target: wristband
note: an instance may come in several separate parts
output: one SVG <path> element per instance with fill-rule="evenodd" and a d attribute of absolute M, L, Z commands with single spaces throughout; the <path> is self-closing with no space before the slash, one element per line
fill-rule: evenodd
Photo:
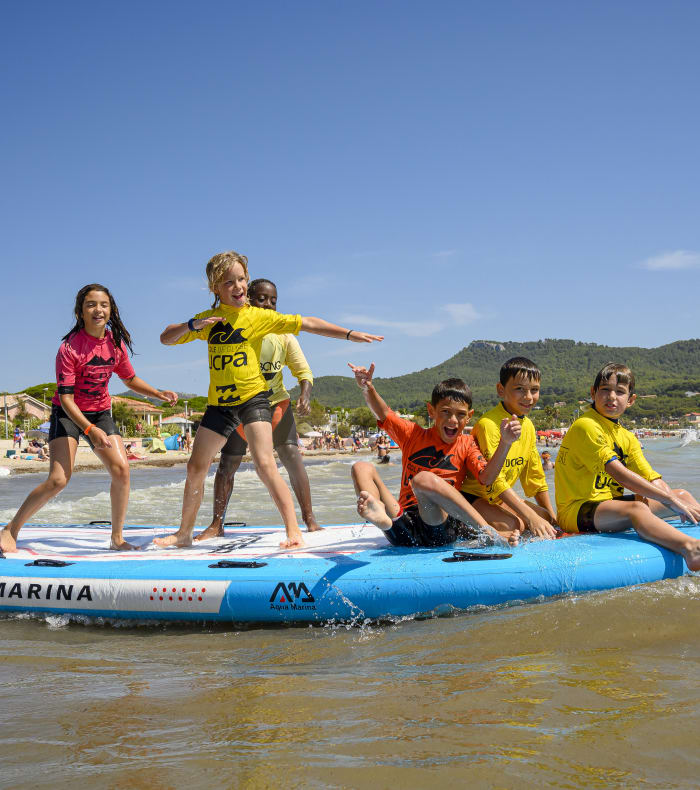
<path fill-rule="evenodd" d="M 94 424 L 90 423 L 89 423 L 87 427 L 83 430 L 83 433 L 86 437 L 87 436 L 91 429 L 95 427 Z"/>
<path fill-rule="evenodd" d="M 348 330 L 347 334 L 346 335 L 346 340 L 350 340 L 349 339 L 350 334 L 355 330 Z"/>
<path fill-rule="evenodd" d="M 194 326 L 194 318 L 190 318 L 187 323 L 188 329 L 191 332 L 197 331 Z"/>

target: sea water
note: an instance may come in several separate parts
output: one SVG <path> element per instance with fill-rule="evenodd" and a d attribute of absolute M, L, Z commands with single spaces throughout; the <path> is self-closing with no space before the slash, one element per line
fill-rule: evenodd
<path fill-rule="evenodd" d="M 407 619 L 358 627 L 331 626 L 239 629 L 225 626 L 129 625 L 14 615 L 0 618 L 0 788 L 70 788 L 79 782 L 90 788 L 356 788 L 423 788 L 435 782 L 478 788 L 519 788 L 537 785 L 558 788 L 697 788 L 700 771 L 697 738 L 700 727 L 700 575 L 650 585 L 431 619 Z M 133 469 L 128 523 L 174 525 L 178 522 L 185 467 Z M 76 473 L 67 489 L 35 517 L 36 522 L 70 522 L 109 518 L 108 478 L 101 472 Z M 339 523 L 356 520 L 348 460 L 309 464 L 315 512 L 320 521 Z M 700 498 L 700 443 L 677 439 L 646 440 L 646 456 L 672 486 L 687 488 Z M 240 469 L 227 519 L 264 524 L 279 524 L 279 518 L 251 468 Z M 0 479 L 0 521 L 6 521 L 41 476 L 23 475 Z M 400 465 L 379 467 L 391 490 L 399 489 Z M 211 514 L 211 476 L 198 522 L 204 527 Z"/>

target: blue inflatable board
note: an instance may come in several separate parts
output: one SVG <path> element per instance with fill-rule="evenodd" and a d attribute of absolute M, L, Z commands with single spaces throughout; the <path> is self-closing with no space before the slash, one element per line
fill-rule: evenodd
<path fill-rule="evenodd" d="M 379 529 L 368 525 L 332 525 L 317 533 L 303 533 L 307 546 L 291 552 L 278 547 L 285 534 L 281 527 L 228 526 L 226 537 L 183 549 L 160 549 L 152 545 L 153 537 L 174 531 L 170 527 L 126 527 L 125 538 L 139 549 L 122 554 L 108 551 L 110 525 L 97 523 L 87 525 L 26 525 L 21 533 L 17 552 L 0 557 L 0 611 L 76 614 L 112 618 L 269 623 L 359 622 L 423 614 L 431 614 L 640 584 L 681 576 L 689 571 L 681 557 L 638 538 L 632 531 L 613 535 L 576 535 L 553 541 L 529 541 L 516 548 L 474 548 L 457 544 L 439 549 L 405 549 L 390 546 Z M 683 528 L 690 535 L 700 538 L 700 527 Z"/>

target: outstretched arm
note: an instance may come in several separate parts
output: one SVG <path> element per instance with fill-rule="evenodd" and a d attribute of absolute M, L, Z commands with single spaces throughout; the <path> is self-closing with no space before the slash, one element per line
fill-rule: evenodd
<path fill-rule="evenodd" d="M 206 326 L 211 325 L 223 320 L 221 316 L 210 316 L 210 317 L 198 319 L 192 319 L 188 322 L 168 325 L 159 337 L 162 344 L 169 345 L 175 344 L 178 340 L 190 331 L 198 331 Z M 192 327 L 190 328 L 190 322 Z"/>
<path fill-rule="evenodd" d="M 153 387 L 136 375 L 130 379 L 122 379 L 126 386 L 133 391 L 139 394 L 149 397 L 155 397 L 172 405 L 176 404 L 178 397 L 176 392 L 164 390 L 159 390 Z"/>
<path fill-rule="evenodd" d="M 302 317 L 301 330 L 314 334 L 340 339 L 344 339 L 360 343 L 370 343 L 376 341 L 382 341 L 385 337 L 356 330 L 344 328 L 317 317 Z"/>
<path fill-rule="evenodd" d="M 366 402 L 368 406 L 378 421 L 383 422 L 390 412 L 390 408 L 377 392 L 373 385 L 372 380 L 375 367 L 374 363 L 371 364 L 369 369 L 353 366 L 350 362 L 348 365 L 354 374 L 358 385 L 361 389 Z"/>
<path fill-rule="evenodd" d="M 700 508 L 686 504 L 676 496 L 668 486 L 656 485 L 627 468 L 618 460 L 613 460 L 605 465 L 606 472 L 625 488 L 635 493 L 661 502 L 674 512 L 680 516 L 683 521 L 690 521 L 695 525 L 700 519 Z"/>

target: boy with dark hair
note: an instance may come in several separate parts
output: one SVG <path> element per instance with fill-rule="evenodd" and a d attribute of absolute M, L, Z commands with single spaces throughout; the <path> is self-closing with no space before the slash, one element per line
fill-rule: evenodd
<path fill-rule="evenodd" d="M 374 464 L 359 461 L 352 466 L 352 475 L 358 498 L 358 514 L 383 530 L 390 543 L 399 546 L 441 546 L 452 542 L 459 537 L 461 522 L 482 528 L 497 537 L 486 521 L 457 491 L 468 470 L 485 484 L 491 483 L 497 476 L 511 444 L 520 434 L 520 426 L 517 420 L 505 419 L 501 426 L 502 439 L 491 460 L 486 462 L 474 440 L 463 431 L 473 413 L 471 391 L 461 379 L 446 379 L 434 388 L 428 410 L 435 426 L 427 429 L 400 417 L 390 409 L 373 386 L 374 363 L 368 369 L 349 365 L 370 409 L 377 419 L 379 427 L 397 442 L 402 452 L 402 473 L 401 488 L 398 502 L 390 493 Z M 504 532 L 502 536 L 515 544 L 517 537 Z"/>
<path fill-rule="evenodd" d="M 635 436 L 619 424 L 619 418 L 636 400 L 634 375 L 626 365 L 608 363 L 598 374 L 591 389 L 593 407 L 576 421 L 565 435 L 555 465 L 555 480 L 558 523 L 566 532 L 616 532 L 634 528 L 641 537 L 682 555 L 689 569 L 693 571 L 700 571 L 700 540 L 691 538 L 661 518 L 674 514 L 695 524 L 700 516 L 700 505 L 686 490 L 672 490 L 649 465 Z M 625 495 L 625 488 L 634 493 Z"/>
<path fill-rule="evenodd" d="M 527 528 L 534 537 L 554 538 L 556 517 L 550 499 L 541 459 L 536 446 L 536 434 L 533 423 L 527 415 L 539 400 L 541 373 L 536 364 L 525 357 L 514 357 L 505 362 L 501 368 L 497 390 L 501 403 L 481 416 L 471 432 L 486 458 L 491 458 L 497 450 L 500 440 L 500 425 L 504 419 L 517 419 L 521 425 L 520 437 L 511 444 L 500 474 L 489 486 L 472 476 L 468 475 L 462 487 L 462 494 L 488 522 L 499 531 L 523 533 Z M 537 505 L 522 499 L 513 488 L 519 479 L 527 497 L 534 496 Z"/>

